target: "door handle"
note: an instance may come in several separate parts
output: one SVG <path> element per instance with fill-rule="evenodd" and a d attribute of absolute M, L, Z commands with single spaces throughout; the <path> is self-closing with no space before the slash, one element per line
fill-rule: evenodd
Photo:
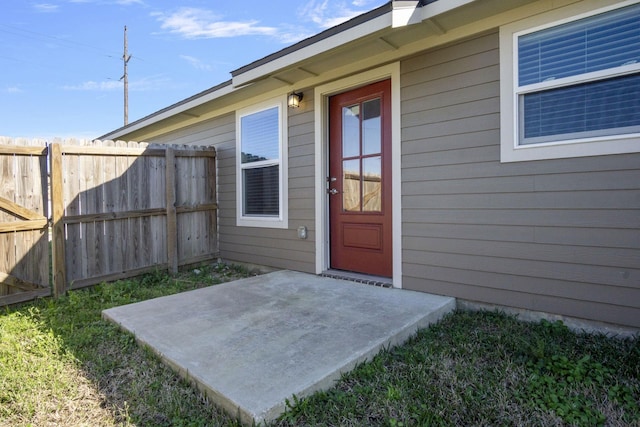
<path fill-rule="evenodd" d="M 338 193 L 339 191 L 335 188 L 330 188 L 332 189 L 327 189 L 327 193 L 331 195 L 339 194 Z"/>

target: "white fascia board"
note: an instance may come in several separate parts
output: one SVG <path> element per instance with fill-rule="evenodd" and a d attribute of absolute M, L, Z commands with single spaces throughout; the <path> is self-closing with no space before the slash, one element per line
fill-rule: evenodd
<path fill-rule="evenodd" d="M 423 21 L 437 16 L 444 13 L 465 5 L 472 3 L 479 0 L 440 0 L 426 5 L 421 8 L 422 19 Z"/>
<path fill-rule="evenodd" d="M 114 140 L 122 136 L 136 131 L 191 109 L 213 100 L 229 94 L 237 90 L 233 85 L 228 85 L 219 89 L 185 103 L 181 104 L 157 114 L 152 114 L 147 118 L 124 128 L 119 129 L 111 133 L 104 135 L 104 139 Z"/>
<path fill-rule="evenodd" d="M 392 22 L 392 28 L 398 28 L 413 24 L 420 23 L 422 19 L 420 8 L 418 9 L 419 1 L 393 1 Z"/>
<path fill-rule="evenodd" d="M 240 87 L 265 77 L 277 71 L 326 52 L 336 47 L 369 35 L 386 28 L 390 27 L 392 23 L 391 13 L 387 13 L 364 23 L 319 41 L 308 46 L 276 59 L 238 75 L 234 76 L 232 80 L 234 87 Z"/>

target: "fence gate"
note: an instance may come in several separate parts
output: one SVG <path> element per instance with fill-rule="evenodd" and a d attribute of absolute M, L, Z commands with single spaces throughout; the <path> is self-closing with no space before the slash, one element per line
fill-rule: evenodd
<path fill-rule="evenodd" d="M 16 140 L 0 137 L 0 306 L 29 300 L 50 294 L 49 224 L 48 219 L 47 147 L 45 141 L 35 140 Z"/>

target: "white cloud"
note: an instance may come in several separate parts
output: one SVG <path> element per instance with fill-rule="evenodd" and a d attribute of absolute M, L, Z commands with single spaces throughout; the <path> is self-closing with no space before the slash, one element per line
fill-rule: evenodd
<path fill-rule="evenodd" d="M 258 20 L 237 21 L 227 20 L 207 9 L 183 7 L 172 13 L 155 12 L 151 14 L 161 23 L 162 29 L 189 39 L 235 37 L 240 36 L 253 35 L 273 37 L 283 43 L 291 44 L 314 35 L 318 32 L 307 25 L 296 25 L 262 26 Z M 313 22 L 315 26 L 323 30 L 332 27 L 370 10 L 374 6 L 382 5 L 385 0 L 353 0 L 349 2 L 345 0 L 310 0 L 298 13 L 300 20 L 307 22 Z"/>
<path fill-rule="evenodd" d="M 4 92 L 9 93 L 22 93 L 23 91 L 23 90 L 16 86 L 12 86 L 10 87 L 6 87 L 4 91 Z"/>
<path fill-rule="evenodd" d="M 312 0 L 304 7 L 299 11 L 299 16 L 303 19 L 313 22 L 319 27 L 323 29 L 329 28 L 340 24 L 359 15 L 368 12 L 372 8 L 366 5 L 372 4 L 372 0 L 353 0 L 350 5 L 343 1 L 317 0 Z M 380 1 L 375 3 L 383 3 Z"/>
<path fill-rule="evenodd" d="M 174 86 L 170 79 L 162 75 L 155 75 L 133 80 L 129 82 L 129 89 L 132 91 L 145 91 L 164 90 L 171 86 Z"/>
<path fill-rule="evenodd" d="M 278 33 L 276 36 L 280 42 L 287 44 L 291 44 L 312 36 L 316 34 L 315 32 L 311 32 L 306 29 L 287 29 L 289 30 L 284 30 Z"/>
<path fill-rule="evenodd" d="M 57 5 L 45 3 L 40 3 L 38 4 L 34 4 L 33 6 L 36 11 L 44 13 L 48 13 L 55 12 L 58 10 L 59 6 Z"/>
<path fill-rule="evenodd" d="M 62 87 L 62 89 L 72 91 L 88 91 L 105 92 L 110 91 L 123 90 L 123 82 L 114 80 L 98 81 L 88 81 L 75 85 L 67 85 Z M 170 83 L 169 79 L 160 75 L 155 75 L 132 80 L 129 81 L 129 91 L 149 91 L 165 89 Z"/>
<path fill-rule="evenodd" d="M 278 31 L 276 27 L 259 26 L 257 20 L 245 21 L 223 21 L 220 17 L 215 15 L 209 10 L 194 8 L 182 8 L 172 14 L 156 13 L 152 14 L 161 22 L 161 28 L 188 39 L 207 38 L 217 38 L 232 37 L 250 35 L 265 35 L 272 36 L 276 35 Z"/>
<path fill-rule="evenodd" d="M 63 86 L 63 90 L 82 91 L 109 91 L 117 89 L 122 89 L 123 83 L 119 81 L 114 81 L 108 80 L 110 81 L 95 82 L 97 81 L 88 81 L 75 85 L 71 85 Z"/>
<path fill-rule="evenodd" d="M 213 67 L 210 65 L 203 62 L 199 59 L 188 55 L 180 55 L 180 58 L 186 61 L 195 68 L 199 70 L 210 71 Z"/>
<path fill-rule="evenodd" d="M 172 85 L 171 81 L 166 77 L 160 74 L 129 80 L 129 92 L 139 92 L 159 90 L 163 90 Z M 66 90 L 89 91 L 100 92 L 119 91 L 124 89 L 124 83 L 120 80 L 107 80 L 99 82 L 91 80 L 79 84 L 63 86 L 62 89 Z"/>

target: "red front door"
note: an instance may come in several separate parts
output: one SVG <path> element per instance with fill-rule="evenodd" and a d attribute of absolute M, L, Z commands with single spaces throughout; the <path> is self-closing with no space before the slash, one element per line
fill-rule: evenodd
<path fill-rule="evenodd" d="M 330 97 L 329 103 L 330 126 L 329 159 L 330 262 L 331 268 L 387 277 L 392 277 L 391 162 L 391 96 L 390 81 L 386 80 Z"/>

